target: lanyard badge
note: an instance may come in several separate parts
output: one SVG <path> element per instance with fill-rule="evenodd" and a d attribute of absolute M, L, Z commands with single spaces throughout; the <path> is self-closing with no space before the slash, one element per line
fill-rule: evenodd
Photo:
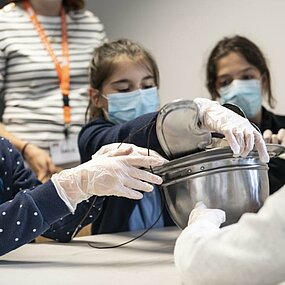
<path fill-rule="evenodd" d="M 54 62 L 59 81 L 61 91 L 63 98 L 64 127 L 64 133 L 67 139 L 69 132 L 69 128 L 71 121 L 71 109 L 69 103 L 70 77 L 69 49 L 68 46 L 68 38 L 66 18 L 64 7 L 61 7 L 61 21 L 62 41 L 61 46 L 62 44 L 62 63 L 61 65 L 55 54 L 41 24 L 40 23 L 34 10 L 28 0 L 24 1 L 25 8 L 28 13 L 33 24 L 45 48 L 48 52 L 53 62 Z"/>

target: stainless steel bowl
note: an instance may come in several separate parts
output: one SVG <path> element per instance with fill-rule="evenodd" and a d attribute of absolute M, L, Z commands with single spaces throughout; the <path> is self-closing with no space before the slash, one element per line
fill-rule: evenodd
<path fill-rule="evenodd" d="M 197 201 L 203 201 L 207 207 L 223 209 L 226 213 L 227 219 L 225 225 L 231 224 L 237 222 L 241 215 L 246 212 L 257 212 L 269 194 L 268 169 L 267 164 L 261 162 L 258 157 L 257 151 L 253 150 L 246 158 L 234 158 L 230 147 L 222 147 L 203 151 L 173 160 L 161 167 L 154 168 L 154 172 L 162 177 L 164 181 L 162 187 L 167 207 L 172 218 L 177 225 L 182 229 L 187 226 L 188 218 Z M 270 157 L 276 156 L 284 152 L 284 146 L 269 144 L 267 147 Z"/>

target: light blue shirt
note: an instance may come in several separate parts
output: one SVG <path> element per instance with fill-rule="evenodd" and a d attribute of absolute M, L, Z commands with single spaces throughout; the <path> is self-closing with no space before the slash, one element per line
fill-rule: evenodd
<path fill-rule="evenodd" d="M 131 231 L 146 229 L 152 226 L 157 219 L 160 214 L 162 209 L 161 206 L 161 197 L 159 188 L 155 186 L 153 192 L 144 193 L 144 197 L 140 201 L 135 207 L 130 217 L 129 222 L 129 227 Z M 159 228 L 164 226 L 164 220 L 162 214 L 159 220 L 153 228 Z"/>

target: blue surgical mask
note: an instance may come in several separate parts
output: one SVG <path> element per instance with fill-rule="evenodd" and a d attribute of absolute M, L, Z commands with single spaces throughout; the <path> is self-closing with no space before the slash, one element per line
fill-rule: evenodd
<path fill-rule="evenodd" d="M 234 80 L 231 84 L 225 87 L 222 87 L 219 91 L 221 97 L 220 99 L 220 103 L 223 104 L 227 103 L 234 104 L 241 108 L 249 119 L 253 118 L 261 110 L 262 104 L 262 97 L 261 84 L 260 80 Z"/>
<path fill-rule="evenodd" d="M 144 114 L 154 112 L 158 110 L 160 105 L 160 102 L 157 90 L 157 86 L 152 88 L 144 89 L 138 89 L 134 91 L 125 93 L 126 92 L 117 93 L 113 93 L 106 96 L 108 103 L 108 119 L 112 122 L 116 124 L 127 122 L 136 118 Z"/>

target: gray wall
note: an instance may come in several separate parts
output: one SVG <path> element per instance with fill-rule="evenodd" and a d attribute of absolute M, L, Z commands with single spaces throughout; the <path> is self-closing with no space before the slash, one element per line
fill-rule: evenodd
<path fill-rule="evenodd" d="M 214 44 L 224 36 L 229 35 L 240 34 L 248 37 L 256 43 L 263 51 L 268 60 L 272 76 L 273 92 L 277 100 L 276 112 L 285 114 L 285 101 L 283 97 L 285 93 L 285 78 L 283 68 L 285 61 L 285 37 L 284 33 L 285 19 L 285 0 L 175 0 L 87 0 L 87 7 L 100 17 L 104 24 L 109 39 L 116 39 L 120 37 L 129 38 L 140 42 L 151 51 L 158 63 L 161 74 L 161 85 L 160 92 L 162 99 L 162 104 L 177 98 L 192 98 L 200 96 L 209 97 L 204 86 L 205 78 L 205 66 L 208 55 Z"/>

